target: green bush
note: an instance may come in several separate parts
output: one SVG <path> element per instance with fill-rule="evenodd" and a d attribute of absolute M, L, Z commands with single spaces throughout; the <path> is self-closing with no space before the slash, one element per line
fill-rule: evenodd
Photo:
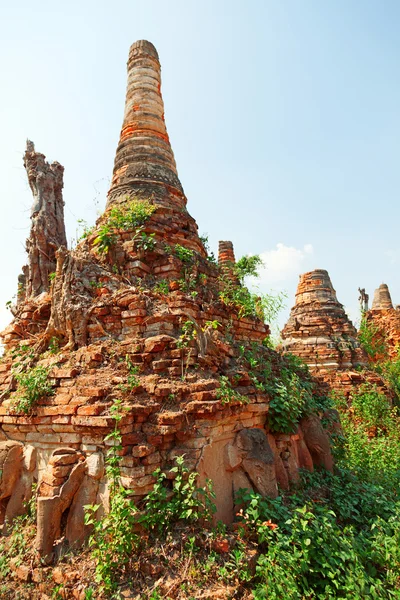
<path fill-rule="evenodd" d="M 303 485 L 293 494 L 275 499 L 263 498 L 257 494 L 242 491 L 238 499 L 246 508 L 241 512 L 249 536 L 253 536 L 260 551 L 256 569 L 254 598 L 291 598 L 301 600 L 305 598 L 327 599 L 334 598 L 398 598 L 400 591 L 399 513 L 400 505 L 395 494 L 387 492 L 384 488 L 361 481 L 347 470 L 338 470 L 337 474 L 323 473 L 304 474 Z"/>
<path fill-rule="evenodd" d="M 222 404 L 228 404 L 233 402 L 237 402 L 241 404 L 246 404 L 250 402 L 250 398 L 241 394 L 236 390 L 232 386 L 227 376 L 221 376 L 219 382 L 219 387 L 216 391 L 216 398 L 220 400 Z"/>
<path fill-rule="evenodd" d="M 171 491 L 166 485 L 166 474 L 159 469 L 153 474 L 158 478 L 153 489 L 144 500 L 142 513 L 138 520 L 146 529 L 166 534 L 177 521 L 196 522 L 200 521 L 204 523 L 208 523 L 216 509 L 213 503 L 214 494 L 211 486 L 211 482 L 207 480 L 205 488 L 200 488 L 195 485 L 199 473 L 189 471 L 184 463 L 184 456 L 177 456 L 176 465 L 169 471 L 174 474 Z"/>
<path fill-rule="evenodd" d="M 148 200 L 142 200 L 134 198 L 119 206 L 113 207 L 109 212 L 107 218 L 98 231 L 93 243 L 101 253 L 106 254 L 117 239 L 117 233 L 119 229 L 124 231 L 135 230 L 143 225 L 158 208 Z M 151 233 L 148 237 L 144 232 L 139 232 L 143 235 L 139 238 L 135 242 L 143 247 L 148 246 L 154 248 L 154 241 Z"/>
<path fill-rule="evenodd" d="M 12 407 L 13 411 L 18 412 L 29 413 L 38 400 L 45 396 L 53 395 L 54 393 L 51 382 L 49 380 L 49 368 L 39 365 L 20 373 L 15 374 L 15 377 L 18 383 L 17 398 L 12 402 Z"/>
<path fill-rule="evenodd" d="M 368 321 L 365 315 L 362 316 L 358 335 L 361 346 L 370 358 L 374 359 L 387 354 L 387 343 L 385 334 L 377 325 L 372 322 Z"/>

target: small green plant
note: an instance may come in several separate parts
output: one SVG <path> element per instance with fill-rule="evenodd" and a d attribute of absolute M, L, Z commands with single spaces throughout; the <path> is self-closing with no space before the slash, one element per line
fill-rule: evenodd
<path fill-rule="evenodd" d="M 119 384 L 118 387 L 121 391 L 132 391 L 136 389 L 136 388 L 140 386 L 140 380 L 138 376 L 140 369 L 138 366 L 133 364 L 128 354 L 125 357 L 125 361 L 128 371 L 127 384 Z"/>
<path fill-rule="evenodd" d="M 175 474 L 170 493 L 166 485 L 166 475 L 159 469 L 153 474 L 158 478 L 152 491 L 145 498 L 142 515 L 138 519 L 146 529 L 166 534 L 177 521 L 198 522 L 209 522 L 216 509 L 213 501 L 215 497 L 211 483 L 208 479 L 204 488 L 195 487 L 198 473 L 189 471 L 184 463 L 184 456 L 177 456 L 176 464 L 170 471 Z"/>
<path fill-rule="evenodd" d="M 103 284 L 100 282 L 94 280 L 90 280 L 89 283 L 90 287 L 94 289 L 99 289 L 103 287 Z"/>
<path fill-rule="evenodd" d="M 45 396 L 53 395 L 54 393 L 51 382 L 49 380 L 49 368 L 40 365 L 27 370 L 26 372 L 16 373 L 15 377 L 18 383 L 17 397 L 12 404 L 12 410 L 17 413 L 21 412 L 27 414 L 31 411 L 36 402 Z"/>
<path fill-rule="evenodd" d="M 49 278 L 49 282 L 51 283 L 55 280 L 56 276 L 56 272 L 51 272 L 51 274 L 50 272 L 48 276 Z"/>
<path fill-rule="evenodd" d="M 109 212 L 106 220 L 97 232 L 97 235 L 93 242 L 100 253 L 104 254 L 108 253 L 111 247 L 115 242 L 117 238 L 116 234 L 120 230 L 126 231 L 135 230 L 143 225 L 150 217 L 156 211 L 157 207 L 148 200 L 130 199 L 123 205 L 113 207 Z"/>
<path fill-rule="evenodd" d="M 147 234 L 143 231 L 143 227 L 139 227 L 136 232 L 132 239 L 136 248 L 144 252 L 148 252 L 153 251 L 156 245 L 155 233 Z"/>
<path fill-rule="evenodd" d="M 178 244 L 176 244 L 174 248 L 174 253 L 176 257 L 184 263 L 190 264 L 193 262 L 194 256 L 194 251 Z"/>
<path fill-rule="evenodd" d="M 314 401 L 312 393 L 312 384 L 306 381 L 301 379 L 297 373 L 287 368 L 282 368 L 279 380 L 275 379 L 272 385 L 272 391 L 268 416 L 271 431 L 285 433 L 293 433 L 302 415 L 311 412 L 314 407 Z"/>
<path fill-rule="evenodd" d="M 100 507 L 99 505 L 86 505 L 85 524 L 93 527 L 93 532 L 89 540 L 89 545 L 92 549 L 92 555 L 96 562 L 96 580 L 100 585 L 100 592 L 104 592 L 107 597 L 114 597 L 113 595 L 118 588 L 118 580 L 131 559 L 139 544 L 139 539 L 134 530 L 137 510 L 131 499 L 127 499 L 127 493 L 121 484 L 120 459 L 119 453 L 122 449 L 120 427 L 120 423 L 127 409 L 122 403 L 122 399 L 115 399 L 111 407 L 110 412 L 115 424 L 112 432 L 106 436 L 105 441 L 112 442 L 106 458 L 106 472 L 110 490 L 110 502 L 109 511 L 101 520 L 97 520 L 97 512 Z"/>
<path fill-rule="evenodd" d="M 238 260 L 234 266 L 234 272 L 243 286 L 244 280 L 247 276 L 258 277 L 259 275 L 258 271 L 259 267 L 263 266 L 263 262 L 259 255 L 247 255 L 242 257 Z"/>
<path fill-rule="evenodd" d="M 191 342 L 196 338 L 197 334 L 194 323 L 190 320 L 186 320 L 182 325 L 181 334 L 177 342 L 177 346 L 181 351 L 181 377 L 183 382 L 186 378 L 189 366 L 192 354 Z M 186 358 L 184 357 L 186 352 Z"/>
<path fill-rule="evenodd" d="M 169 293 L 169 285 L 167 280 L 163 279 L 160 279 L 156 284 L 153 289 L 154 292 L 157 293 L 161 294 L 166 295 Z"/>
<path fill-rule="evenodd" d="M 249 403 L 250 399 L 248 397 L 241 394 L 236 390 L 232 386 L 230 381 L 228 377 L 221 375 L 219 382 L 219 387 L 216 392 L 216 398 L 220 400 L 222 404 L 226 404 L 235 403 L 245 404 Z"/>
<path fill-rule="evenodd" d="M 86 220 L 82 219 L 78 219 L 77 222 L 82 231 L 79 236 L 79 238 L 77 234 L 78 241 L 88 238 L 93 232 L 94 230 L 94 226 L 89 226 Z"/>
<path fill-rule="evenodd" d="M 369 357 L 374 360 L 375 359 L 387 356 L 387 343 L 385 333 L 379 326 L 368 320 L 366 315 L 363 315 L 362 317 L 358 334 L 359 340 L 362 347 Z"/>

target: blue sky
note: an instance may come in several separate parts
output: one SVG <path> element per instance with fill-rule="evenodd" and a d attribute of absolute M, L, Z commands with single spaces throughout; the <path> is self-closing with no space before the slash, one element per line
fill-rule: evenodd
<path fill-rule="evenodd" d="M 261 253 L 266 263 L 260 282 L 261 289 L 287 289 L 291 308 L 299 273 L 316 268 L 328 269 L 339 298 L 353 317 L 358 317 L 357 287 L 365 287 L 372 298 L 373 290 L 383 281 L 389 285 L 394 303 L 400 303 L 399 277 L 400 105 L 400 3 L 396 1 L 329 0 L 161 0 L 38 2 L 19 1 L 1 7 L 0 65 L 1 71 L 0 152 L 2 285 L 0 291 L 0 327 L 9 319 L 3 305 L 15 294 L 18 274 L 24 261 L 24 242 L 29 232 L 30 193 L 22 163 L 26 137 L 32 139 L 49 160 L 57 160 L 65 166 L 64 194 L 68 239 L 76 237 L 76 219 L 83 218 L 91 224 L 104 206 L 122 119 L 126 80 L 126 62 L 130 44 L 139 39 L 148 39 L 156 45 L 161 59 L 166 120 L 181 180 L 188 198 L 188 209 L 198 222 L 200 233 L 207 232 L 214 251 L 220 238 L 233 240 L 237 257 L 247 253 Z"/>

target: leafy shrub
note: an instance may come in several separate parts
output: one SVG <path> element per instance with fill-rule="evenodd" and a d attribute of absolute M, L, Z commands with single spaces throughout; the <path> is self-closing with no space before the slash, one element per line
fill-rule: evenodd
<path fill-rule="evenodd" d="M 312 411 L 313 405 L 312 388 L 310 383 L 301 379 L 298 374 L 287 369 L 283 368 L 281 371 L 281 378 L 274 381 L 272 388 L 272 395 L 270 401 L 268 417 L 271 431 L 285 433 L 293 433 L 302 415 Z"/>
<path fill-rule="evenodd" d="M 19 385 L 17 390 L 18 396 L 12 404 L 13 411 L 18 412 L 29 413 L 38 400 L 45 396 L 53 395 L 54 391 L 49 380 L 49 368 L 39 365 L 24 372 L 15 374 L 15 377 Z"/>
<path fill-rule="evenodd" d="M 400 587 L 399 535 L 400 529 L 398 517 L 400 506 L 394 493 L 388 493 L 384 488 L 362 481 L 346 470 L 338 470 L 337 474 L 323 473 L 304 473 L 303 485 L 296 493 L 274 499 L 264 498 L 254 492 L 242 491 L 237 501 L 246 504 L 241 512 L 247 534 L 254 537 L 260 550 L 256 571 L 254 598 L 291 598 L 301 600 L 305 598 L 398 598 Z"/>
<path fill-rule="evenodd" d="M 177 456 L 176 465 L 170 471 L 175 474 L 172 484 L 172 491 L 166 487 L 166 475 L 158 468 L 154 474 L 157 478 L 154 488 L 146 497 L 144 501 L 142 515 L 137 519 L 148 530 L 166 533 L 178 521 L 196 522 L 200 520 L 205 523 L 210 520 L 212 515 L 216 510 L 213 501 L 215 495 L 212 489 L 210 480 L 206 482 L 205 489 L 196 487 L 198 473 L 189 471 L 184 463 L 184 456 Z"/>
<path fill-rule="evenodd" d="M 249 403 L 250 399 L 248 397 L 241 394 L 236 390 L 232 386 L 227 376 L 221 376 L 219 381 L 220 387 L 216 391 L 216 398 L 220 400 L 222 404 L 228 404 L 234 402 L 238 402 L 242 404 Z"/>
<path fill-rule="evenodd" d="M 92 244 L 97 247 L 98 251 L 104 254 L 108 252 L 117 239 L 116 236 L 118 230 L 134 230 L 142 226 L 158 208 L 148 200 L 142 200 L 134 198 L 122 205 L 113 207 L 109 212 L 106 220 L 97 232 L 97 235 Z M 143 245 L 146 241 L 142 239 Z"/>
<path fill-rule="evenodd" d="M 176 244 L 174 248 L 174 253 L 176 257 L 180 260 L 185 263 L 192 263 L 192 262 L 194 258 L 194 251 L 178 244 Z"/>
<path fill-rule="evenodd" d="M 243 285 L 245 277 L 250 276 L 259 277 L 258 268 L 263 265 L 263 262 L 259 255 L 247 255 L 242 257 L 235 263 L 234 268 L 234 273 L 238 278 L 242 285 Z"/>
<path fill-rule="evenodd" d="M 341 462 L 349 467 L 359 476 L 372 483 L 378 483 L 391 487 L 400 485 L 400 418 L 396 408 L 392 408 L 386 396 L 382 394 L 373 386 L 367 384 L 360 387 L 358 391 L 352 394 L 350 402 L 352 408 L 348 410 L 347 405 L 335 397 L 336 406 L 340 413 L 342 426 L 345 436 L 345 455 Z"/>
<path fill-rule="evenodd" d="M 385 382 L 388 386 L 394 393 L 396 398 L 396 403 L 400 405 L 400 348 L 397 352 L 397 357 L 394 359 L 381 362 L 376 365 L 376 371 L 384 378 Z"/>
<path fill-rule="evenodd" d="M 387 343 L 385 333 L 375 324 L 367 320 L 367 318 L 364 314 L 362 317 L 358 334 L 359 340 L 362 347 L 367 354 L 372 360 L 387 355 Z"/>

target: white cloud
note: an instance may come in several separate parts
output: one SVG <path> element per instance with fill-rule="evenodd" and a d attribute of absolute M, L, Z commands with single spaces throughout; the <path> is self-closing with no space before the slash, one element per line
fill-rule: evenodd
<path fill-rule="evenodd" d="M 287 246 L 281 242 L 277 244 L 275 249 L 269 250 L 259 254 L 263 261 L 264 265 L 260 270 L 259 284 L 263 286 L 267 284 L 273 286 L 277 284 L 283 285 L 291 283 L 293 277 L 297 277 L 307 269 L 307 265 L 314 252 L 312 244 L 306 244 L 301 248 L 296 248 L 291 246 Z"/>

